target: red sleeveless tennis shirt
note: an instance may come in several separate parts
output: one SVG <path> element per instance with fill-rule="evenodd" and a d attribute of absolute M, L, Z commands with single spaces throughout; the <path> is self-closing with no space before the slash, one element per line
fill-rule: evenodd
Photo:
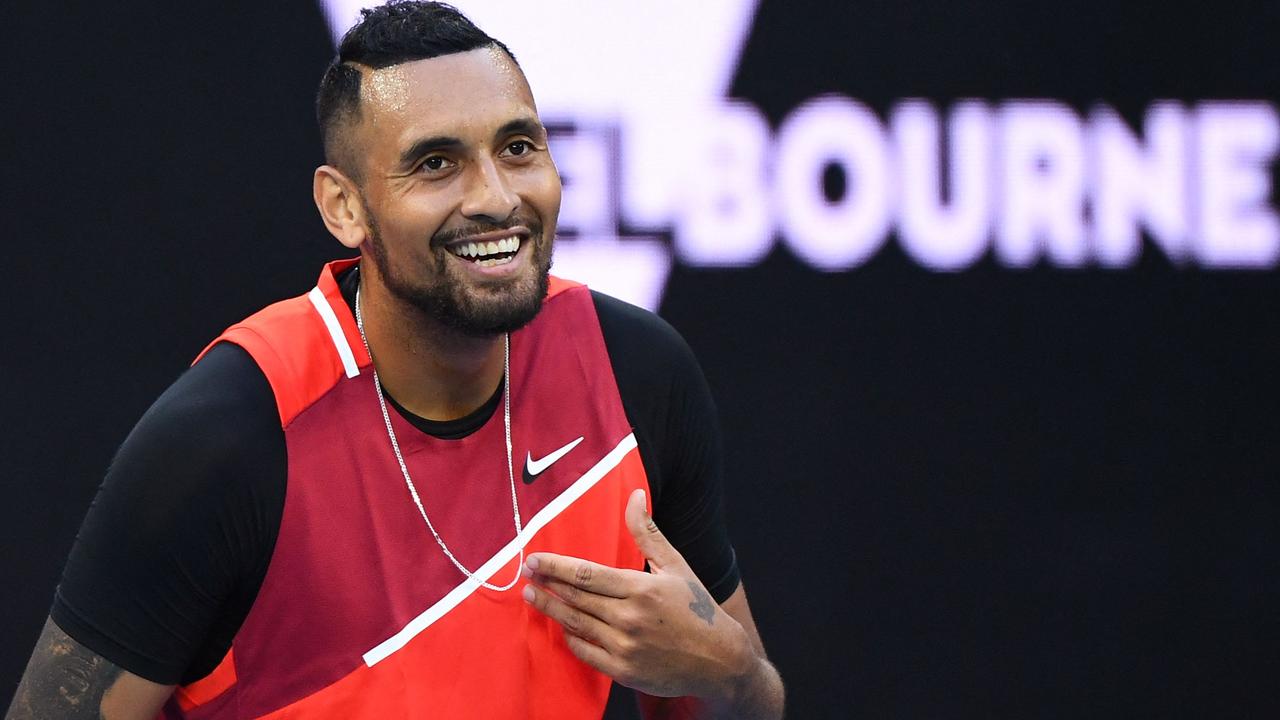
<path fill-rule="evenodd" d="M 480 588 L 480 579 L 503 586 L 518 572 L 519 550 L 560 552 L 617 567 L 642 568 L 644 562 L 622 521 L 626 499 L 635 488 L 649 488 L 622 403 L 587 287 L 553 278 L 549 294 L 536 320 L 511 335 L 511 423 L 515 474 L 527 457 L 542 458 L 582 437 L 582 441 L 529 483 L 516 483 L 523 530 L 517 537 L 513 524 L 502 412 L 466 438 L 445 440 L 426 435 L 392 411 L 391 418 L 406 464 L 429 517 L 451 551 L 477 577 L 470 581 L 443 555 L 411 498 L 389 442 L 373 384 L 370 360 L 335 277 L 357 261 L 329 263 L 311 293 L 269 306 L 218 337 L 245 348 L 261 367 L 274 392 L 287 446 L 288 477 L 284 509 L 274 553 L 260 592 L 223 661 L 209 676 L 177 690 L 164 715 L 191 718 L 600 718 L 611 680 L 573 657 L 558 626 L 522 601 L 523 579 L 505 593 Z"/>

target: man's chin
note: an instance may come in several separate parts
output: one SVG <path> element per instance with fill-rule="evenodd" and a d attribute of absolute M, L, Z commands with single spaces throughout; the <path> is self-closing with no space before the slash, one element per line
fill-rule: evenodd
<path fill-rule="evenodd" d="M 491 312 L 471 312 L 448 318 L 440 318 L 445 324 L 466 335 L 474 337 L 490 337 L 516 331 L 530 323 L 540 311 L 541 303 L 536 306 L 507 306 Z"/>
<path fill-rule="evenodd" d="M 475 337 L 486 337 L 515 331 L 523 327 L 533 320 L 540 311 L 548 289 L 549 280 L 544 272 L 541 278 L 522 282 L 516 287 L 488 288 L 470 288 L 464 296 L 440 303 L 432 302 L 430 307 L 424 307 L 443 324 L 464 334 Z"/>

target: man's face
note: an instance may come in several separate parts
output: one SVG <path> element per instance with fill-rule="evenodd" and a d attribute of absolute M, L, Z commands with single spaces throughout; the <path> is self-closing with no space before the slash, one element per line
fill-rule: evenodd
<path fill-rule="evenodd" d="M 354 139 L 361 162 L 361 191 L 368 219 L 367 253 L 378 279 L 394 296 L 417 307 L 448 326 L 471 335 L 489 335 L 513 330 L 533 319 L 544 299 L 562 188 L 530 90 L 519 68 L 499 49 L 485 48 L 366 72 L 362 82 L 362 117 Z"/>

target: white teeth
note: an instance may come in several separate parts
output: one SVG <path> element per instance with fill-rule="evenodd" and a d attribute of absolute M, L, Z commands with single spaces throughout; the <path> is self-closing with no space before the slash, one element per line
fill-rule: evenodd
<path fill-rule="evenodd" d="M 518 252 L 521 242 L 518 237 L 502 238 L 497 241 L 463 243 L 451 247 L 449 251 L 458 256 L 463 257 L 478 258 L 482 264 L 486 264 L 485 256 L 501 253 L 513 253 Z"/>

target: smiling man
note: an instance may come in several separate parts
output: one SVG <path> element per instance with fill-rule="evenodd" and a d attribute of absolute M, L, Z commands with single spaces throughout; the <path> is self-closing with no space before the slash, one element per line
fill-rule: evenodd
<path fill-rule="evenodd" d="M 270 717 L 599 718 L 615 681 L 637 690 L 648 717 L 781 717 L 783 692 L 753 623 L 722 516 L 719 444 L 713 405 L 691 352 L 670 327 L 646 312 L 548 275 L 560 198 L 559 179 L 530 89 L 512 54 L 447 5 L 397 2 L 365 13 L 323 78 L 317 104 L 327 162 L 314 175 L 315 202 L 330 232 L 361 257 L 329 264 L 311 292 L 269 307 L 224 332 L 143 417 L 116 457 L 74 547 L 43 632 L 8 717 Z"/>

